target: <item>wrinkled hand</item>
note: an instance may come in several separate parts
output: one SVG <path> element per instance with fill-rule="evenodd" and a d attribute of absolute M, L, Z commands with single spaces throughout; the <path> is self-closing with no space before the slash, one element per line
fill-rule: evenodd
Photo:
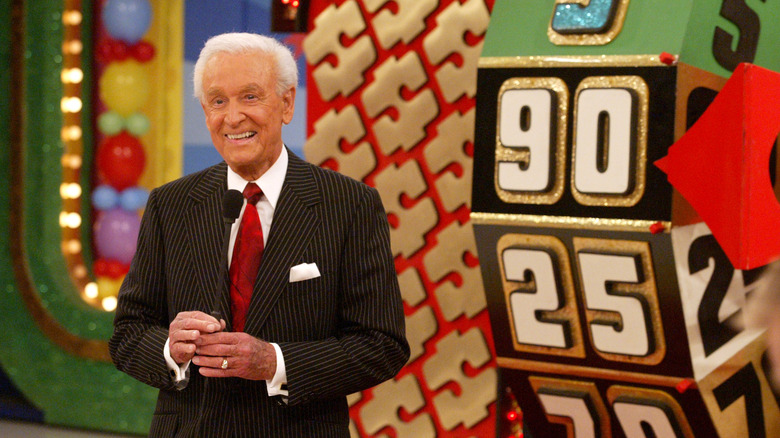
<path fill-rule="evenodd" d="M 226 325 L 223 319 L 219 321 L 212 316 L 199 311 L 191 311 L 189 312 L 180 312 L 171 323 L 169 327 L 169 347 L 171 356 L 177 364 L 182 364 L 190 360 L 194 357 L 196 350 L 196 342 L 200 339 L 202 334 L 212 334 L 224 330 Z"/>
<path fill-rule="evenodd" d="M 204 334 L 198 339 L 196 352 L 193 363 L 199 366 L 199 373 L 207 377 L 238 377 L 251 380 L 271 380 L 276 372 L 276 356 L 274 347 L 268 343 L 242 332 L 219 332 L 211 334 Z M 228 364 L 226 369 L 222 369 L 222 365 L 225 358 Z"/>

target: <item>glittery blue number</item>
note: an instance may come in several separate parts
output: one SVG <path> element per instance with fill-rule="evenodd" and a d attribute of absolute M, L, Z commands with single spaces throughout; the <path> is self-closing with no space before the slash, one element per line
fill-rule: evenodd
<path fill-rule="evenodd" d="M 578 3 L 562 3 L 556 4 L 552 22 L 552 29 L 561 34 L 596 34 L 605 32 L 611 28 L 617 6 L 620 0 L 591 0 L 587 6 L 583 6 Z"/>

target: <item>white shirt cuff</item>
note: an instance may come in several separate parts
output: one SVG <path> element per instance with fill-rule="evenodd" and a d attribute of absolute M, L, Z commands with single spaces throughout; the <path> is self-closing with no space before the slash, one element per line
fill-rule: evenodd
<path fill-rule="evenodd" d="M 169 348 L 170 339 L 167 339 L 164 348 L 164 356 L 168 367 L 171 372 L 171 375 L 174 383 L 178 383 L 183 381 L 187 379 L 187 375 L 186 372 L 191 362 L 192 361 L 188 361 L 180 366 L 173 359 L 170 354 L 170 346 Z"/>
<path fill-rule="evenodd" d="M 274 376 L 270 381 L 266 380 L 268 395 L 273 396 L 281 395 L 285 401 L 288 395 L 286 369 L 284 360 L 281 349 L 276 343 L 270 343 L 274 348 L 276 355 L 276 370 Z"/>

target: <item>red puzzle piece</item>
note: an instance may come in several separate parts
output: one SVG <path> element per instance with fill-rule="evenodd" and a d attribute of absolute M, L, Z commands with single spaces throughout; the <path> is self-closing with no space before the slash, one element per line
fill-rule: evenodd
<path fill-rule="evenodd" d="M 775 196 L 769 174 L 769 161 L 771 152 L 780 129 L 780 74 L 751 64 L 742 63 L 736 68 L 730 78 L 700 119 L 670 148 L 667 156 L 654 163 L 667 174 L 669 181 L 693 207 L 706 223 L 736 269 L 749 269 L 765 265 L 780 256 L 780 204 Z"/>

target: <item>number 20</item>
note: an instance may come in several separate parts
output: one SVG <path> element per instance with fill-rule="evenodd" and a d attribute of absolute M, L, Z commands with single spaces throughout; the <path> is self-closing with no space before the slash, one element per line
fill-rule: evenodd
<path fill-rule="evenodd" d="M 648 86 L 642 78 L 637 76 L 588 77 L 579 84 L 575 93 L 573 114 L 572 163 L 571 191 L 575 200 L 582 205 L 625 207 L 635 205 L 643 196 L 645 183 L 648 105 Z M 569 113 L 569 89 L 560 78 L 540 77 L 536 78 L 513 78 L 505 81 L 499 92 L 498 103 L 495 184 L 498 195 L 505 202 L 531 204 L 554 204 L 563 196 L 566 160 L 566 136 Z"/>

